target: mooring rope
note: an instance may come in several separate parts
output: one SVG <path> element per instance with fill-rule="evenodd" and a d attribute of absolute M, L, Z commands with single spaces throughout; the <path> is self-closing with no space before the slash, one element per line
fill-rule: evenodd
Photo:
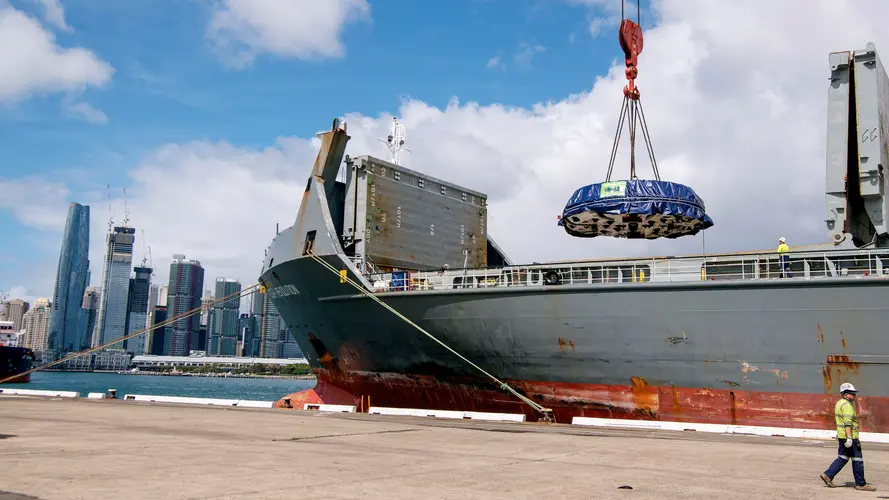
<path fill-rule="evenodd" d="M 542 420 L 551 422 L 554 421 L 552 414 L 552 410 L 544 407 L 518 392 L 508 384 L 502 381 L 465 357 L 418 325 L 410 319 L 380 299 L 368 290 L 361 284 L 356 282 L 347 276 L 342 275 L 338 269 L 322 259 L 310 250 L 309 255 L 317 262 L 337 276 L 343 281 L 351 285 L 363 295 L 367 296 L 410 325 L 414 328 L 446 349 L 466 363 L 482 373 L 489 378 L 498 384 L 500 388 L 512 394 L 516 397 L 530 406 L 536 411 L 542 414 Z"/>

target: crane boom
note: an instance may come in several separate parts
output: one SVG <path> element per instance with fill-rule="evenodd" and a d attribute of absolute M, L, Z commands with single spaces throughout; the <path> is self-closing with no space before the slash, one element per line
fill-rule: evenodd
<path fill-rule="evenodd" d="M 828 94 L 825 204 L 827 211 L 826 226 L 832 242 L 837 245 L 849 239 L 857 247 L 872 245 L 878 247 L 889 247 L 889 201 L 886 197 L 887 184 L 886 169 L 889 165 L 889 79 L 872 42 L 863 49 L 830 53 L 829 58 L 831 73 Z"/>

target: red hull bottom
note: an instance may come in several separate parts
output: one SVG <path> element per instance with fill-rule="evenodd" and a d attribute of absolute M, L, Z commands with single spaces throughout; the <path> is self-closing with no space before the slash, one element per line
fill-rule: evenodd
<path fill-rule="evenodd" d="M 514 388 L 543 406 L 552 409 L 556 422 L 570 424 L 574 416 L 593 417 L 818 429 L 835 429 L 833 406 L 839 395 L 749 391 L 648 385 L 644 379 L 634 378 L 629 385 L 610 385 L 517 381 L 506 381 Z M 275 407 L 303 409 L 305 404 L 336 404 L 355 405 L 363 412 L 370 406 L 515 413 L 524 413 L 528 421 L 537 421 L 540 415 L 529 406 L 505 392 L 478 381 L 444 381 L 435 377 L 391 374 L 332 372 L 318 369 L 316 388 L 294 393 L 278 401 Z M 860 396 L 856 402 L 862 432 L 889 432 L 889 398 Z"/>
<path fill-rule="evenodd" d="M 5 382 L 3 383 L 26 383 L 30 382 L 31 374 L 27 373 Z M 10 375 L 0 375 L 0 380 L 3 380 Z"/>

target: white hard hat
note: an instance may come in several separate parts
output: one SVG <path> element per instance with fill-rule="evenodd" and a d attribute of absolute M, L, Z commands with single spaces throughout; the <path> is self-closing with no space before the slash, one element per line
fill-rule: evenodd
<path fill-rule="evenodd" d="M 782 242 L 786 242 L 785 238 L 784 237 L 780 237 L 778 241 L 784 243 Z"/>
<path fill-rule="evenodd" d="M 857 393 L 857 391 L 854 386 L 850 383 L 843 383 L 840 387 L 841 394 L 842 393 L 848 392 Z"/>

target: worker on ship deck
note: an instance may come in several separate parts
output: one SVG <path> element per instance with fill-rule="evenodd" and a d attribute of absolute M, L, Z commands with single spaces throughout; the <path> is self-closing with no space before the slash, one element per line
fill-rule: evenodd
<path fill-rule="evenodd" d="M 854 403 L 858 392 L 851 383 L 843 383 L 840 388 L 842 397 L 835 404 L 834 411 L 837 431 L 838 447 L 838 456 L 829 467 L 820 477 L 828 487 L 835 487 L 833 479 L 843 468 L 851 458 L 855 485 L 855 489 L 865 491 L 875 491 L 876 487 L 865 482 L 863 457 L 859 437 L 859 428 Z"/>
<path fill-rule="evenodd" d="M 777 250 L 779 256 L 782 273 L 782 277 L 786 277 L 791 278 L 792 274 L 790 269 L 789 254 L 790 250 L 788 246 L 784 237 L 780 237 L 778 240 L 779 244 Z"/>

